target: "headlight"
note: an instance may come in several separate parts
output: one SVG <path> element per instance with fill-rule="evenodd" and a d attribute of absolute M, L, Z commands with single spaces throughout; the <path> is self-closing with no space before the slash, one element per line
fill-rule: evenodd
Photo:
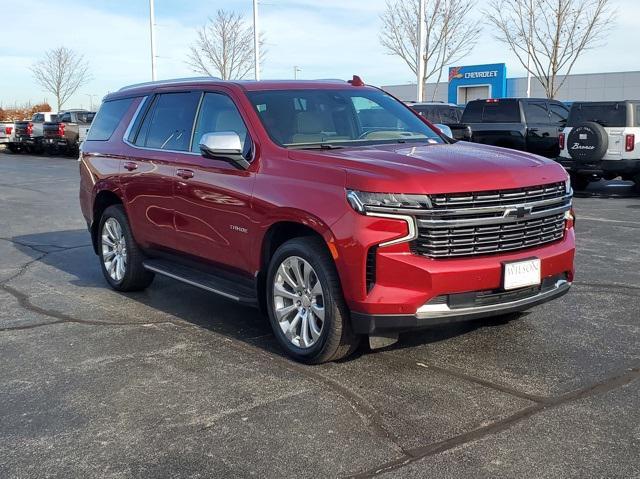
<path fill-rule="evenodd" d="M 354 210 L 364 215 L 370 209 L 377 210 L 381 208 L 388 209 L 427 209 L 431 208 L 431 201 L 427 195 L 420 195 L 397 193 L 379 193 L 365 192 L 353 190 L 347 190 L 347 200 Z"/>
<path fill-rule="evenodd" d="M 566 194 L 568 194 L 572 193 L 571 181 L 569 175 L 565 181 L 565 190 Z"/>

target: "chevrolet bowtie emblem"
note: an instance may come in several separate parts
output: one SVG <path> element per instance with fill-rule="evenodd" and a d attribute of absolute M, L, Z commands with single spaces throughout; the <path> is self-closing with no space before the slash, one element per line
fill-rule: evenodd
<path fill-rule="evenodd" d="M 523 218 L 529 215 L 532 211 L 532 207 L 528 206 L 517 206 L 513 207 L 506 208 L 504 212 L 503 217 L 510 217 Z"/>

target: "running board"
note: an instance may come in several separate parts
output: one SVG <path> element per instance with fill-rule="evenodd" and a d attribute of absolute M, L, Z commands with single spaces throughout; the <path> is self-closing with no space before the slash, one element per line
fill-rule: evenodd
<path fill-rule="evenodd" d="M 143 262 L 144 268 L 159 275 L 165 276 L 210 292 L 217 294 L 226 298 L 246 305 L 257 306 L 258 303 L 256 293 L 252 288 L 244 285 L 240 282 L 237 282 L 181 264 L 169 260 L 161 259 L 148 259 Z"/>

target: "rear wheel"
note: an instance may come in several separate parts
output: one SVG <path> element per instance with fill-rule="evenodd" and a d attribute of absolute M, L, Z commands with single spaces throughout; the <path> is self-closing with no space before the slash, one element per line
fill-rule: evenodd
<path fill-rule="evenodd" d="M 105 210 L 100 220 L 98 242 L 99 253 L 103 275 L 112 288 L 119 291 L 135 291 L 144 289 L 151 284 L 155 275 L 143 267 L 144 255 L 133 238 L 127 217 L 122 205 L 112 205 Z"/>
<path fill-rule="evenodd" d="M 291 240 L 282 245 L 275 253 L 269 265 L 266 290 L 268 314 L 276 338 L 287 354 L 299 361 L 312 364 L 338 360 L 352 353 L 359 343 L 360 337 L 352 333 L 348 309 L 344 301 L 338 276 L 332 259 L 326 249 L 321 239 L 306 237 Z"/>

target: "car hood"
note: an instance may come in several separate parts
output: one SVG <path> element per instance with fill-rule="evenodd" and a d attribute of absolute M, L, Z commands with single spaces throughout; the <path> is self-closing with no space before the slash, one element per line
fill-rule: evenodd
<path fill-rule="evenodd" d="M 290 150 L 289 157 L 299 161 L 321 162 L 325 167 L 330 156 L 332 166 L 343 168 L 346 172 L 347 188 L 366 191 L 416 193 L 443 193 L 477 191 L 524 187 L 563 181 L 568 177 L 562 166 L 553 161 L 532 154 L 501 148 L 464 142 L 450 144 L 419 145 L 397 144 L 348 148 L 332 150 Z"/>

